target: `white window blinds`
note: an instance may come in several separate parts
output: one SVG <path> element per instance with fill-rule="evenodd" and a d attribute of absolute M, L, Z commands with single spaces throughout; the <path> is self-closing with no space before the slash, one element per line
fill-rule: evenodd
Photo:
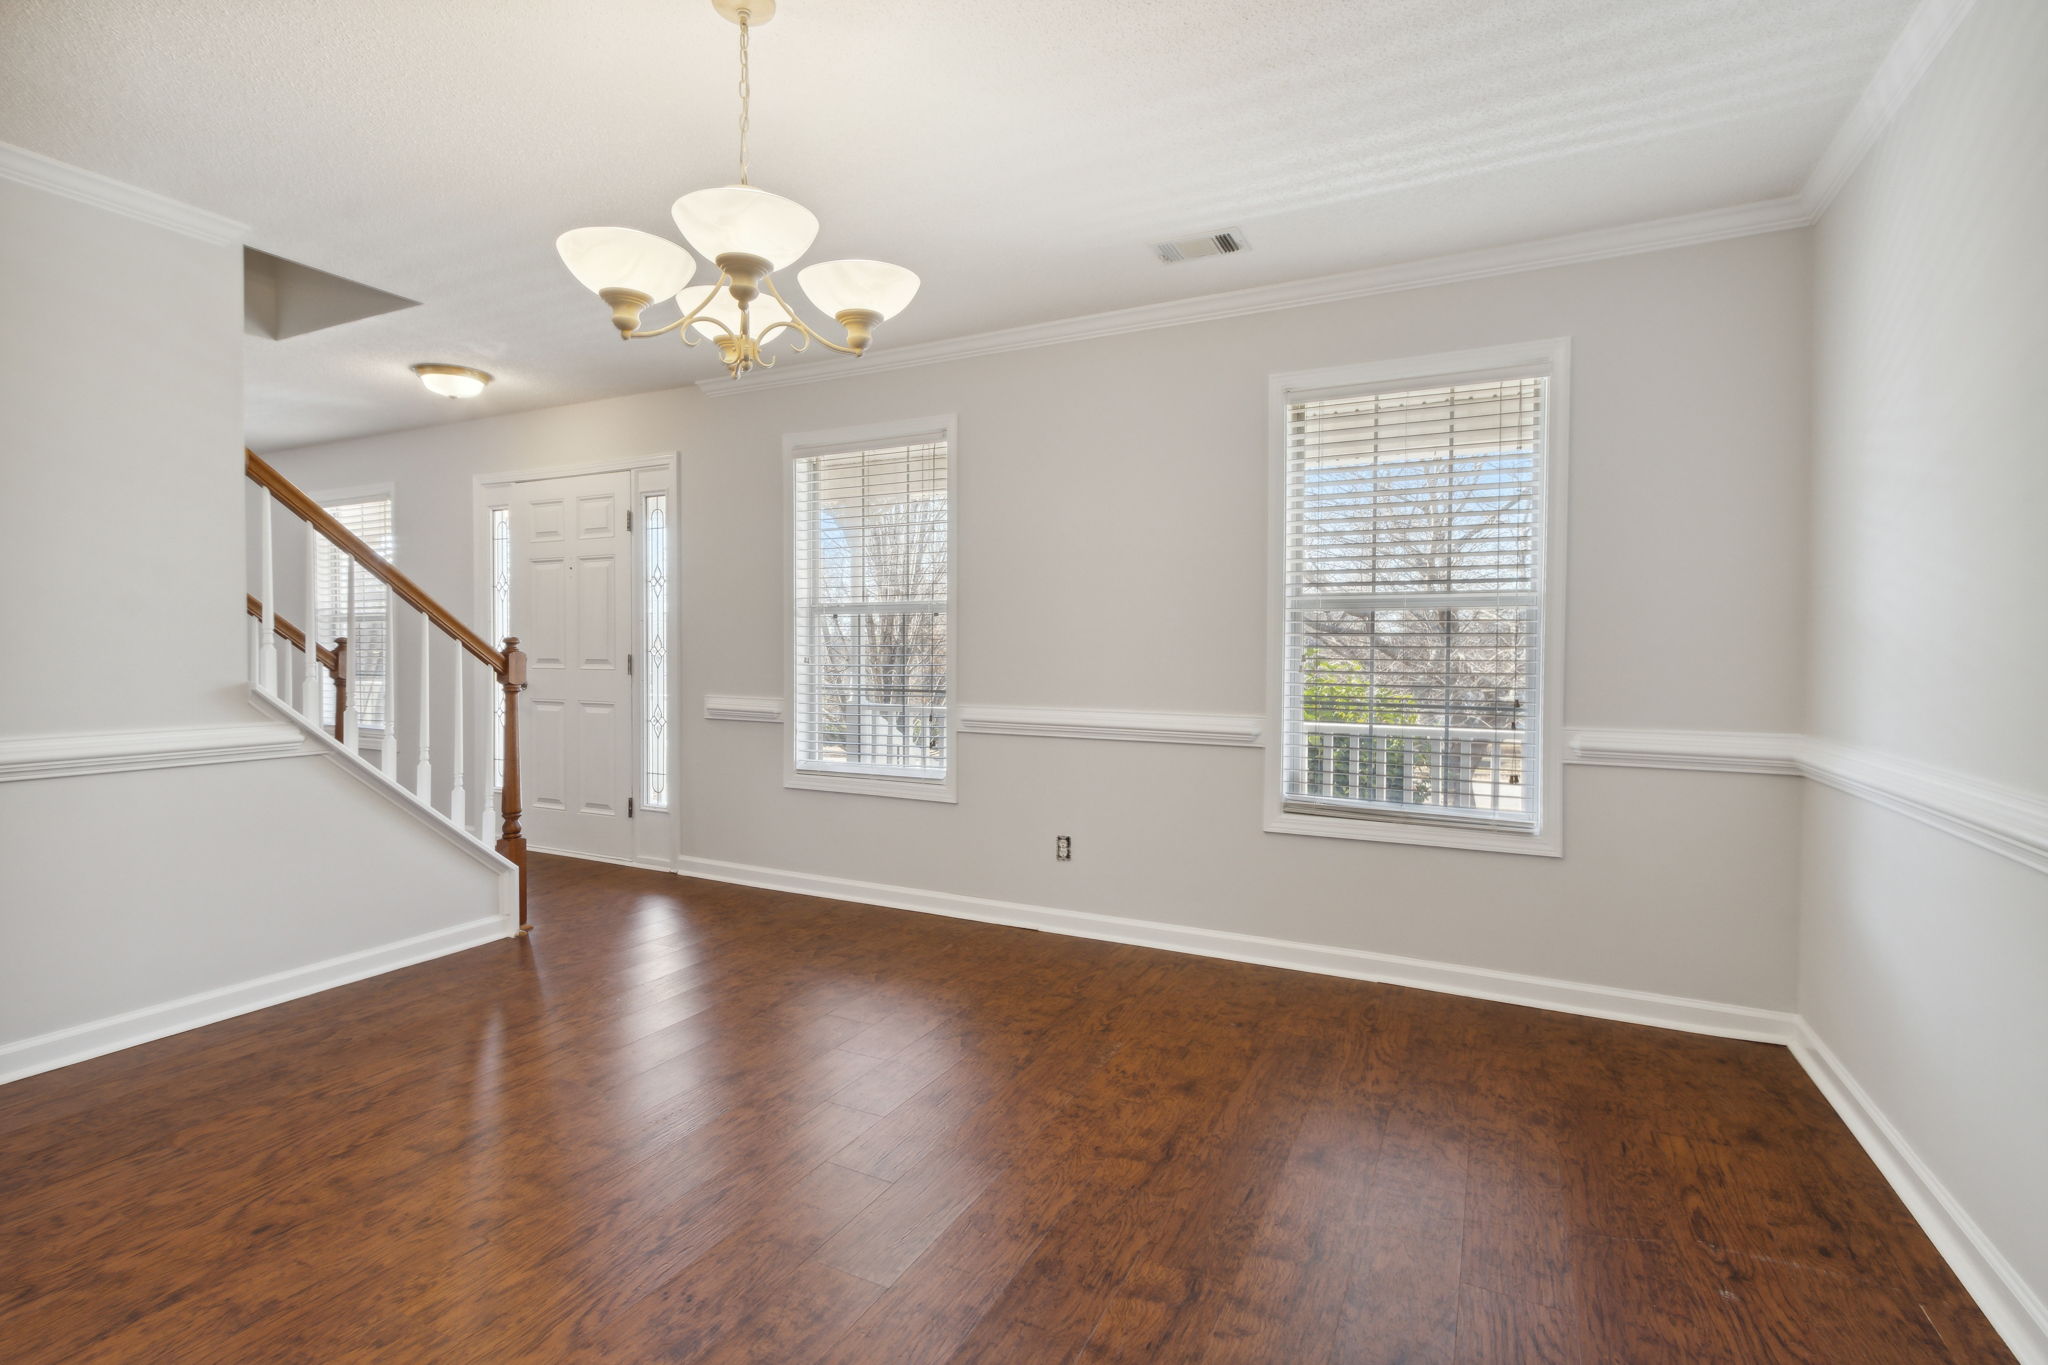
<path fill-rule="evenodd" d="M 329 644 L 338 638 L 347 638 L 355 675 L 354 707 L 360 728 L 381 728 L 385 725 L 389 666 L 390 621 L 389 594 L 383 583 L 324 538 L 319 541 L 317 561 L 317 636 Z M 392 498 L 387 494 L 338 501 L 324 508 L 388 562 L 393 557 L 395 545 Z M 326 720 L 332 723 L 334 701 L 332 689 L 323 689 Z M 354 587 L 352 616 L 350 592 L 351 577 Z"/>
<path fill-rule="evenodd" d="M 946 776 L 950 567 L 947 442 L 941 434 L 864 449 L 795 454 L 794 738 L 797 769 L 940 781 Z"/>
<path fill-rule="evenodd" d="M 1283 805 L 1289 812 L 1474 825 L 1506 832 L 1534 830 L 1538 808 L 1543 507 L 1547 378 L 1531 376 L 1385 392 L 1290 394 L 1287 401 Z"/>

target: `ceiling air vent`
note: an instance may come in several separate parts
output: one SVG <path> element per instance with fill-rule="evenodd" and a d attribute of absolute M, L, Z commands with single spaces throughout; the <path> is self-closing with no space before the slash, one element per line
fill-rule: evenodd
<path fill-rule="evenodd" d="M 1231 229 L 1179 240 L 1154 244 L 1153 248 L 1159 260 L 1164 263 L 1172 263 L 1196 258 L 1241 252 L 1247 250 L 1249 245 L 1241 230 Z"/>

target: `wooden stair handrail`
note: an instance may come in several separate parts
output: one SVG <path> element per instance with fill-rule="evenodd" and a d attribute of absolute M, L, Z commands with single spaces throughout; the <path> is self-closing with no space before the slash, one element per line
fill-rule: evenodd
<path fill-rule="evenodd" d="M 494 648 L 409 579 L 265 461 L 245 448 L 246 471 L 249 478 L 272 493 L 287 509 L 313 527 L 470 653 L 503 678 L 508 668 L 504 653 Z"/>
<path fill-rule="evenodd" d="M 282 616 L 273 616 L 273 627 L 277 636 L 302 652 L 306 647 L 306 637 L 301 629 Z M 316 644 L 316 659 L 332 675 L 338 674 L 341 664 L 332 648 Z M 263 605 L 255 595 L 247 595 L 247 615 L 259 619 L 263 616 Z"/>

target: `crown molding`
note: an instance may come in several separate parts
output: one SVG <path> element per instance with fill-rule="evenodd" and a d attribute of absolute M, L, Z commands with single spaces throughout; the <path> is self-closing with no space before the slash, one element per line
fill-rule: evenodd
<path fill-rule="evenodd" d="M 1649 252 L 1807 226 L 1811 220 L 1799 198 L 1789 197 L 1693 214 L 1313 278 L 1139 306 L 866 353 L 855 362 L 825 361 L 750 373 L 741 384 L 723 376 L 696 381 L 701 392 L 719 398 L 1149 330 L 1212 321 Z"/>
<path fill-rule="evenodd" d="M 179 233 L 215 245 L 238 245 L 247 238 L 248 226 L 150 191 L 5 143 L 0 143 L 0 177 Z"/>
<path fill-rule="evenodd" d="M 1809 222 L 1823 214 L 1894 119 L 1973 7 L 1976 0 L 1921 0 L 1809 175 L 1798 199 Z"/>
<path fill-rule="evenodd" d="M 0 738 L 0 782 L 5 782 L 290 757 L 306 752 L 298 732 L 288 725 L 254 722 L 140 731 L 115 731 Z"/>
<path fill-rule="evenodd" d="M 1616 730 L 1568 729 L 1568 762 L 1580 765 L 1753 773 L 1796 776 L 1802 772 L 1799 755 L 1802 737 L 1790 734 L 1669 730 Z"/>
<path fill-rule="evenodd" d="M 1261 742 L 1262 718 L 1246 715 L 1220 715 L 1008 706 L 960 706 L 957 719 L 960 732 L 1062 738 L 1239 746 L 1256 746 Z"/>
<path fill-rule="evenodd" d="M 782 699 L 778 697 L 757 697 L 706 695 L 704 699 L 704 715 L 706 719 L 773 723 L 782 721 L 784 708 Z"/>

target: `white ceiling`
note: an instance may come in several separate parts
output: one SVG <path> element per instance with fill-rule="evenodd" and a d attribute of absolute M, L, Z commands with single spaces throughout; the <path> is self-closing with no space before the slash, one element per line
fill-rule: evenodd
<path fill-rule="evenodd" d="M 883 347 L 1774 198 L 1795 192 L 1913 8 L 1911 0 L 1054 0 L 782 0 L 780 15 L 755 33 L 753 180 L 817 211 L 825 226 L 810 259 L 865 255 L 907 264 L 925 279 L 918 301 L 877 336 Z M 248 440 L 266 449 L 669 386 L 716 372 L 714 359 L 668 340 L 619 344 L 603 307 L 560 268 L 551 242 L 565 228 L 611 222 L 676 236 L 667 207 L 680 192 L 733 180 L 736 32 L 702 0 L 365 0 L 7 0 L 0 23 L 0 139 L 251 224 L 252 246 L 422 302 L 422 306 L 301 337 L 248 341 Z M 414 360 L 474 364 L 500 376 L 485 398 L 460 405 L 427 395 L 405 369 Z M 1250 253 L 1161 266 L 1147 244 L 1228 226 L 1246 231 Z"/>

